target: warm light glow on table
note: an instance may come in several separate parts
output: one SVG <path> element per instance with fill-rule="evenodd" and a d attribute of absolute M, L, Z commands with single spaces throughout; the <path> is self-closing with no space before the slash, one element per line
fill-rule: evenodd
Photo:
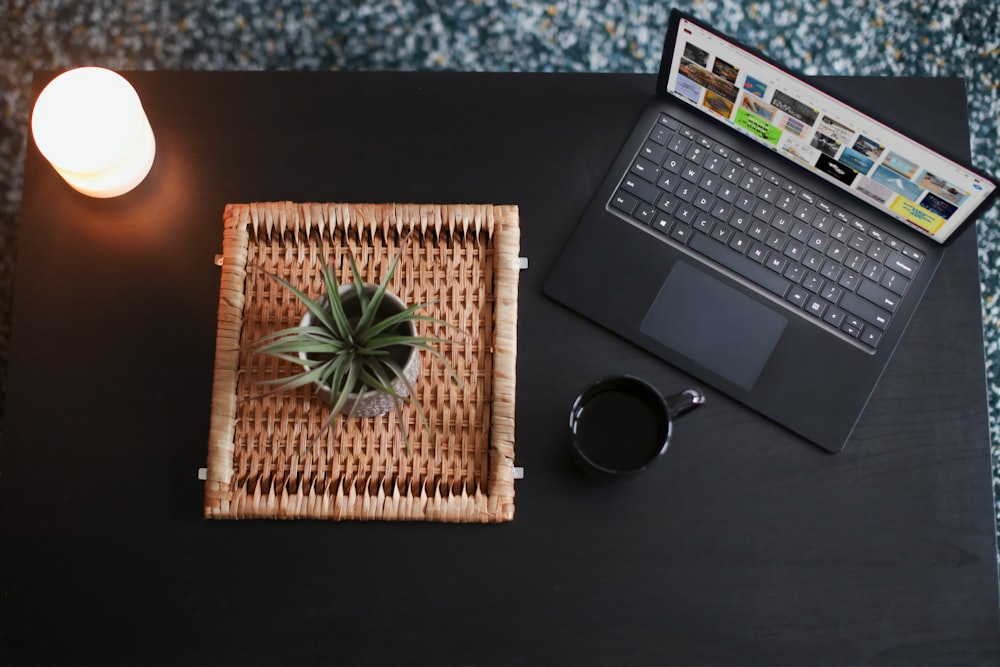
<path fill-rule="evenodd" d="M 67 71 L 53 79 L 40 94 L 34 107 L 32 119 L 32 133 L 39 150 L 61 176 L 76 190 L 94 197 L 113 197 L 130 191 L 143 180 L 151 168 L 155 152 L 154 136 L 136 91 L 121 75 L 103 68 L 84 67 Z"/>

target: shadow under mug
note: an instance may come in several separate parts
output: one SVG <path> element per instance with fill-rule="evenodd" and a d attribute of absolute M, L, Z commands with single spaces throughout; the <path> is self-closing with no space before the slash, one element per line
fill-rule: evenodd
<path fill-rule="evenodd" d="M 641 471 L 666 451 L 670 441 L 674 420 L 703 404 L 704 397 L 700 389 L 692 388 L 665 398 L 654 386 L 634 376 L 615 376 L 599 380 L 589 385 L 577 396 L 572 407 L 569 420 L 572 454 L 575 461 L 586 471 L 601 476 L 621 476 Z"/>

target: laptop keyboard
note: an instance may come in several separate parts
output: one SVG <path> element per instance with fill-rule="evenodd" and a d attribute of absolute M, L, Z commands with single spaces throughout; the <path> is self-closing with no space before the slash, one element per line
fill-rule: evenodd
<path fill-rule="evenodd" d="M 764 168 L 713 137 L 708 138 L 667 115 L 661 114 L 609 204 L 611 208 L 660 232 L 674 242 L 733 271 L 821 325 L 872 350 L 876 349 L 924 255 L 862 218 L 835 207 L 788 178 Z"/>

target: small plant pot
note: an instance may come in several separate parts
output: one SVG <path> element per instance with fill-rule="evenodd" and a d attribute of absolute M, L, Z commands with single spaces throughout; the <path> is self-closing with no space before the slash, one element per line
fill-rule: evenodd
<path fill-rule="evenodd" d="M 376 390 L 371 390 L 366 392 L 349 394 L 346 402 L 339 412 L 352 417 L 374 417 L 396 409 L 396 400 L 392 395 Z M 412 387 L 416 381 L 420 368 L 419 349 L 406 346 L 397 346 L 391 354 Z M 348 319 L 360 317 L 360 305 L 354 284 L 340 285 L 338 291 Z M 378 317 L 384 318 L 403 311 L 407 306 L 400 298 L 390 292 L 386 292 L 378 312 Z M 313 387 L 315 393 L 323 399 L 327 404 L 331 404 L 331 389 L 327 384 L 315 383 Z M 407 397 L 409 393 L 407 385 L 397 377 L 390 385 L 401 399 Z M 416 336 L 415 322 L 409 321 L 400 325 L 399 334 Z M 300 326 L 311 326 L 317 323 L 312 313 L 307 312 L 300 321 Z M 372 296 L 379 287 L 365 282 L 364 289 L 367 296 Z M 329 303 L 326 296 L 319 298 L 318 303 L 324 307 Z M 306 359 L 305 353 L 300 352 L 299 357 Z"/>

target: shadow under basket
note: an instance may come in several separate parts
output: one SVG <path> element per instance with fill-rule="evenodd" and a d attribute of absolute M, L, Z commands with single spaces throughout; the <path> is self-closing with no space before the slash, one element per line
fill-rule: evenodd
<path fill-rule="evenodd" d="M 514 516 L 514 434 L 519 234 L 518 210 L 515 206 L 307 203 L 275 202 L 225 206 L 222 268 L 204 509 L 206 518 L 276 518 L 420 520 L 458 522 L 502 522 Z M 314 299 L 324 292 L 320 266 L 333 263 L 342 281 L 350 277 L 349 253 L 353 252 L 365 281 L 379 283 L 402 246 L 404 254 L 388 288 L 410 304 L 433 302 L 421 312 L 454 325 L 456 329 L 419 321 L 418 334 L 453 341 L 435 346 L 456 370 L 460 385 L 436 356 L 422 351 L 421 370 L 414 389 L 430 423 L 426 429 L 413 405 L 373 418 L 338 417 L 321 433 L 330 408 L 308 387 L 268 397 L 262 382 L 298 372 L 291 362 L 249 352 L 247 344 L 270 332 L 297 324 L 303 313 L 302 303 L 267 274 L 279 275 Z"/>

